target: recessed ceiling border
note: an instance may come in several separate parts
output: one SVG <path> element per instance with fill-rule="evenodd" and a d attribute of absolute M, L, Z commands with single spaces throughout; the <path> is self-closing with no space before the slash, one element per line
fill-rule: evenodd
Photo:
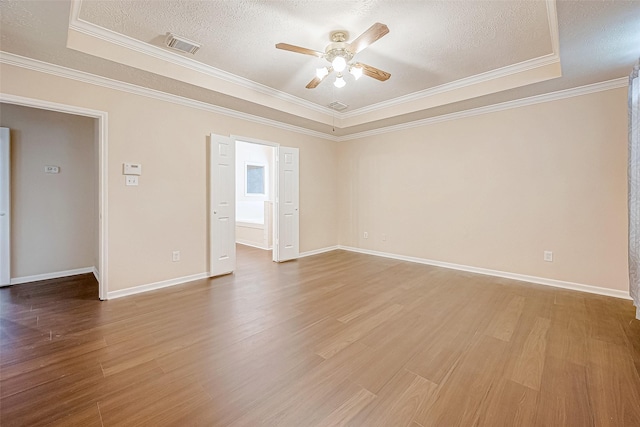
<path fill-rule="evenodd" d="M 68 29 L 72 31 L 154 58 L 215 79 L 245 89 L 300 107 L 322 114 L 321 118 L 304 115 L 299 116 L 331 125 L 334 111 L 328 108 L 239 76 L 224 71 L 178 54 L 105 28 L 84 20 L 80 18 L 81 7 L 84 0 L 71 0 L 70 15 Z M 281 107 L 275 106 L 261 101 L 261 99 L 246 99 L 268 107 L 286 111 Z M 230 90 L 225 92 L 225 94 L 238 97 L 236 91 Z M 67 42 L 67 47 L 74 49 L 70 44 L 71 38 Z M 176 78 L 172 76 L 167 75 L 167 77 Z"/>
<path fill-rule="evenodd" d="M 5 64 L 112 89 L 212 112 L 269 126 L 330 141 L 337 142 L 347 141 L 424 126 L 437 123 L 485 114 L 547 102 L 559 100 L 619 88 L 628 87 L 628 78 L 624 77 L 606 81 L 519 99 L 414 121 L 351 134 L 342 136 L 336 136 L 245 113 L 171 94 L 127 83 L 18 55 L 7 52 L 0 51 L 0 64 Z"/>
<path fill-rule="evenodd" d="M 573 88 L 528 97 L 461 111 L 432 117 L 366 131 L 351 134 L 339 137 L 338 141 L 345 141 L 357 139 L 414 128 L 447 121 L 485 114 L 548 102 L 610 90 L 629 86 L 627 77 L 620 78 Z"/>
<path fill-rule="evenodd" d="M 398 105 L 420 100 L 452 91 L 504 77 L 550 65 L 560 63 L 558 22 L 556 4 L 556 0 L 545 0 L 551 45 L 552 53 L 510 65 L 444 84 L 382 102 L 340 114 L 337 117 L 344 120 L 384 109 L 398 106 Z"/>
<path fill-rule="evenodd" d="M 190 107 L 244 120 L 310 136 L 332 141 L 338 141 L 337 137 L 322 132 L 316 131 L 270 119 L 226 108 L 180 96 L 116 80 L 42 61 L 6 52 L 0 50 L 0 63 L 40 72 L 81 82 L 126 92 L 132 94 Z"/>
<path fill-rule="evenodd" d="M 80 18 L 81 7 L 84 0 L 71 0 L 69 29 L 93 38 L 144 54 L 231 84 L 315 112 L 311 115 L 298 110 L 291 110 L 284 106 L 273 105 L 263 99 L 246 99 L 253 102 L 325 124 L 331 124 L 343 129 L 356 125 L 366 123 L 401 114 L 465 99 L 461 93 L 462 89 L 493 82 L 502 78 L 514 78 L 520 73 L 542 70 L 540 75 L 534 77 L 539 81 L 561 76 L 560 71 L 543 71 L 544 67 L 557 65 L 556 70 L 560 69 L 558 20 L 557 19 L 556 0 L 545 0 L 552 52 L 546 55 L 431 88 L 351 111 L 340 113 L 326 107 L 207 65 L 190 58 L 187 58 L 91 23 Z M 512 83 L 503 89 L 522 86 L 522 83 Z M 475 96 L 490 93 L 487 89 L 481 89 Z M 231 90 L 222 93 L 238 97 L 238 94 Z M 447 102 L 446 95 L 450 93 L 452 99 Z M 397 108 L 401 105 L 405 107 L 400 113 Z M 425 104 L 418 101 L 431 100 Z M 535 76 L 529 72 L 528 76 Z"/>

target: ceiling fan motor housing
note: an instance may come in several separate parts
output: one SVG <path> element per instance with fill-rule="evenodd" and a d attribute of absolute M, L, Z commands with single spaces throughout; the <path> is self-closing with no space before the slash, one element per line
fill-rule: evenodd
<path fill-rule="evenodd" d="M 346 62 L 349 62 L 353 57 L 355 55 L 348 50 L 349 44 L 345 42 L 333 42 L 328 45 L 325 50 L 325 56 L 329 62 L 332 62 L 336 57 L 340 56 L 344 58 Z"/>
<path fill-rule="evenodd" d="M 332 62 L 335 58 L 340 56 L 344 58 L 346 62 L 349 62 L 353 57 L 355 55 L 348 50 L 349 46 L 350 45 L 346 42 L 349 37 L 349 33 L 343 30 L 339 30 L 331 32 L 330 37 L 331 42 L 325 49 L 325 56 L 329 62 Z"/>

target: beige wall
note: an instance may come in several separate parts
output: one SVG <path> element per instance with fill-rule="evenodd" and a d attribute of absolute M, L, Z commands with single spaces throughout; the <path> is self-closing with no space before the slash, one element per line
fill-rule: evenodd
<path fill-rule="evenodd" d="M 0 108 L 0 125 L 11 128 L 12 208 L 11 273 L 12 279 L 95 266 L 97 245 L 97 214 L 96 203 L 98 199 L 95 184 L 98 175 L 94 154 L 94 119 L 78 116 L 1 103 Z M 60 166 L 60 174 L 45 174 L 45 165 Z"/>
<path fill-rule="evenodd" d="M 113 291 L 208 272 L 207 223 L 207 139 L 211 132 L 224 135 L 237 135 L 275 142 L 300 149 L 300 251 L 307 251 L 335 245 L 337 241 L 337 208 L 335 204 L 337 149 L 336 143 L 265 125 L 221 115 L 211 112 L 6 65 L 0 67 L 0 81 L 3 93 L 55 102 L 108 112 L 108 257 L 109 291 Z M 122 172 L 122 162 L 141 163 L 143 172 L 139 187 L 125 187 Z M 181 250 L 181 262 L 171 262 L 172 250 Z"/>
<path fill-rule="evenodd" d="M 99 110 L 108 112 L 109 158 L 109 291 L 207 272 L 207 135 L 212 132 L 271 141 L 300 149 L 301 251 L 309 251 L 339 244 L 397 254 L 621 290 L 626 290 L 626 90 L 618 89 L 445 122 L 338 143 L 188 107 L 5 65 L 0 68 L 2 92 Z M 138 162 L 144 165 L 139 187 L 125 187 L 121 170 L 123 162 Z M 545 263 L 541 257 L 544 250 L 554 251 L 554 263 Z M 182 262 L 171 263 L 171 250 L 181 250 Z M 362 239 L 363 231 L 369 232 L 369 239 Z"/>
<path fill-rule="evenodd" d="M 340 244 L 349 246 L 427 259 L 621 290 L 628 290 L 627 269 L 626 141 L 627 133 L 626 89 L 622 88 L 445 122 L 341 143 L 339 150 L 340 204 Z M 554 251 L 553 263 L 543 261 L 543 250 Z M 363 231 L 369 232 L 369 239 L 363 239 Z"/>

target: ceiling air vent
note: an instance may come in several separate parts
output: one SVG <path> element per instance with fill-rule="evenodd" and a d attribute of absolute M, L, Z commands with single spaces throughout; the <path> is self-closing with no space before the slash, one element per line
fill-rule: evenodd
<path fill-rule="evenodd" d="M 174 49 L 184 52 L 194 54 L 198 51 L 201 45 L 185 38 L 168 32 L 165 42 L 168 47 Z"/>
<path fill-rule="evenodd" d="M 328 107 L 337 111 L 342 111 L 349 107 L 347 105 L 337 101 L 330 103 Z"/>

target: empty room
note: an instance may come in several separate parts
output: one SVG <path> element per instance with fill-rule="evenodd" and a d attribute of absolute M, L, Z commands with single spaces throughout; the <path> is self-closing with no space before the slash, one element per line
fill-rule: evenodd
<path fill-rule="evenodd" d="M 226 1 L 160 0 L 0 0 L 0 426 L 409 426 L 640 426 L 640 1 L 488 0 L 413 1 L 395 0 Z"/>

